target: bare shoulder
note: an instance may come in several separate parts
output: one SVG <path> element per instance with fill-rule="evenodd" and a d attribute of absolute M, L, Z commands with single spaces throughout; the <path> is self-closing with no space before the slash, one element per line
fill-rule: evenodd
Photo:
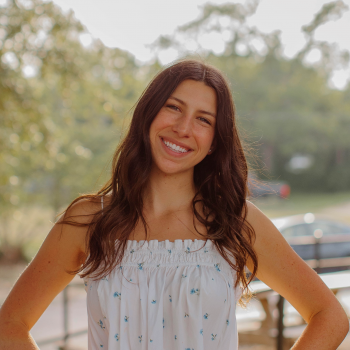
<path fill-rule="evenodd" d="M 93 217 L 101 208 L 101 203 L 100 199 L 94 199 L 82 198 L 77 201 L 68 208 L 64 215 L 63 213 L 57 221 L 57 223 L 62 222 L 64 218 L 65 220 L 70 219 L 68 220 L 74 219 L 75 222 L 82 224 L 90 223 Z"/>
<path fill-rule="evenodd" d="M 94 218 L 96 213 L 101 210 L 101 203 L 99 199 L 88 199 L 84 198 L 80 199 L 69 207 L 64 214 L 62 214 L 55 224 L 51 231 L 57 231 L 57 234 L 68 243 L 80 248 L 81 252 L 86 253 L 86 236 L 88 231 L 89 225 Z"/>
<path fill-rule="evenodd" d="M 264 216 L 267 220 L 267 218 L 259 208 L 251 202 L 247 200 L 246 201 L 246 218 L 248 222 L 252 221 L 254 222 L 255 220 L 262 219 Z"/>
<path fill-rule="evenodd" d="M 255 205 L 251 201 L 246 201 L 246 220 L 250 226 L 254 229 L 255 234 L 255 238 L 254 247 L 258 255 L 264 256 L 267 250 L 276 251 L 275 249 L 284 251 L 286 248 L 290 252 L 288 243 L 285 240 L 281 234 L 269 218 Z"/>
<path fill-rule="evenodd" d="M 262 235 L 266 234 L 266 232 L 272 233 L 279 233 L 270 219 L 254 204 L 246 199 L 246 205 L 245 209 L 242 213 L 242 216 L 245 216 L 245 219 L 249 226 L 254 229 L 255 237 L 255 241 Z"/>

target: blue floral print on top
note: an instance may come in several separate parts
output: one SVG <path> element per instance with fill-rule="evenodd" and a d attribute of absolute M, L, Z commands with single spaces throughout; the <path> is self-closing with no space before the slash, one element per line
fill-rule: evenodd
<path fill-rule="evenodd" d="M 112 350 L 162 349 L 173 350 L 238 350 L 237 331 L 235 312 L 236 303 L 240 295 L 240 289 L 234 287 L 236 273 L 222 258 L 211 243 L 199 240 L 193 241 L 179 241 L 175 242 L 155 241 L 144 242 L 128 241 L 126 253 L 121 264 L 106 277 L 99 281 L 88 280 L 84 281 L 88 297 L 87 303 L 89 310 L 89 344 L 97 344 L 96 347 Z M 196 337 L 191 332 L 197 327 Z M 89 307 L 96 302 L 94 309 Z"/>

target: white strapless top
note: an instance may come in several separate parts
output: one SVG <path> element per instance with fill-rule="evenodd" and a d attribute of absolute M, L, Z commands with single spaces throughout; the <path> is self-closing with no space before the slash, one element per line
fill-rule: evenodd
<path fill-rule="evenodd" d="M 193 240 L 157 241 L 129 241 L 121 264 L 117 266 L 108 277 L 94 282 L 88 278 L 83 279 L 87 293 L 88 333 L 89 350 L 105 349 L 110 350 L 238 350 L 238 338 L 235 311 L 237 302 L 241 295 L 241 287 L 234 288 L 236 273 L 221 256 L 212 241 Z"/>

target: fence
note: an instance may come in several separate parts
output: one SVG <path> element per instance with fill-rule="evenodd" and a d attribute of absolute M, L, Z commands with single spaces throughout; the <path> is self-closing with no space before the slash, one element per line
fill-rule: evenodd
<path fill-rule="evenodd" d="M 288 242 L 305 261 L 306 263 L 318 273 L 327 268 L 333 268 L 334 270 L 345 269 L 349 269 L 350 265 L 350 235 L 338 234 L 337 235 L 323 236 L 322 237 L 308 236 L 293 237 L 287 238 Z M 326 257 L 321 254 L 321 245 L 327 248 L 330 253 Z M 297 249 L 304 246 L 310 246 L 309 252 Z M 310 254 L 313 250 L 313 258 L 309 258 Z"/>
<path fill-rule="evenodd" d="M 288 243 L 299 253 L 306 263 L 318 273 L 330 268 L 334 273 L 327 273 L 320 276 L 328 287 L 336 294 L 341 289 L 350 288 L 350 235 L 333 235 L 320 237 L 308 236 L 292 237 L 287 239 Z M 284 339 L 284 298 L 280 295 L 277 304 L 278 316 L 277 320 L 274 320 L 268 304 L 268 296 L 275 292 L 262 282 L 256 281 L 251 283 L 251 286 L 262 306 L 266 314 L 266 318 L 262 323 L 260 329 L 256 332 L 251 332 L 240 334 L 240 338 L 249 343 L 255 343 L 270 345 L 274 342 L 269 335 L 272 329 L 276 330 L 277 334 L 274 341 L 276 350 L 290 349 L 295 339 Z M 347 256 L 339 256 L 327 254 L 327 258 L 322 257 L 321 246 L 331 248 L 328 250 L 336 254 L 335 244 L 342 244 L 342 253 Z M 343 275 L 339 275 L 336 271 L 349 270 Z M 297 248 L 310 246 L 304 251 Z M 313 257 L 304 259 L 306 256 L 310 257 L 310 253 L 313 253 Z"/>
<path fill-rule="evenodd" d="M 344 269 L 350 269 L 350 256 L 342 257 L 322 258 L 320 251 L 321 244 L 348 243 L 350 248 L 350 235 L 336 235 L 334 236 L 317 237 L 311 236 L 292 237 L 288 239 L 288 243 L 293 247 L 297 247 L 309 245 L 313 247 L 314 256 L 313 259 L 305 259 L 305 262 L 319 273 L 323 268 Z M 69 332 L 69 321 L 68 317 L 69 311 L 69 288 L 85 287 L 80 283 L 71 282 L 63 291 L 63 313 L 64 311 L 63 323 L 64 335 L 37 342 L 38 346 L 41 346 L 61 341 L 63 345 L 59 347 L 59 350 L 63 350 L 67 349 L 68 339 L 74 337 L 82 335 L 87 333 L 87 329 L 74 332 Z M 276 328 L 277 330 L 276 342 L 275 342 L 277 350 L 284 350 L 285 340 L 283 335 L 284 327 L 283 319 L 284 317 L 284 313 L 283 309 L 284 305 L 284 299 L 281 295 L 277 304 L 278 316 Z M 255 292 L 261 295 L 273 292 L 270 288 L 261 282 L 256 283 L 252 281 L 252 285 L 255 285 Z M 264 309 L 266 313 L 268 320 L 265 320 L 266 327 L 262 327 L 266 332 L 268 328 L 271 328 L 272 320 L 269 312 L 266 307 L 267 303 L 265 303 Z M 328 287 L 334 291 L 337 291 L 340 287 L 331 282 L 327 282 Z M 344 285 L 343 287 L 350 288 L 350 277 L 349 279 L 348 286 Z M 264 295 L 261 299 L 262 301 L 265 297 Z M 264 336 L 258 339 L 263 339 Z"/>
<path fill-rule="evenodd" d="M 350 270 L 350 235 L 336 234 L 338 235 L 323 236 L 319 237 L 315 236 L 309 236 L 291 237 L 287 239 L 288 243 L 294 248 L 309 245 L 313 247 L 313 259 L 304 259 L 306 263 L 318 273 L 329 270 L 333 271 L 346 270 Z M 281 295 L 277 307 L 279 315 L 277 325 L 278 332 L 276 346 L 276 350 L 282 350 L 284 347 L 284 339 L 283 335 L 284 327 L 283 321 L 284 313 L 283 311 L 284 299 Z M 333 257 L 322 257 L 321 250 L 321 245 L 334 248 L 338 244 L 345 244 L 347 252 L 348 250 L 347 256 L 337 256 L 333 248 Z M 350 276 L 348 276 L 346 283 L 342 283 L 341 286 L 330 279 L 325 278 L 324 281 L 328 287 L 336 294 L 339 289 L 344 288 L 350 288 Z"/>
<path fill-rule="evenodd" d="M 63 295 L 63 335 L 43 340 L 37 342 L 38 347 L 46 345 L 58 342 L 62 342 L 62 345 L 58 347 L 59 350 L 63 350 L 67 349 L 68 339 L 74 337 L 82 335 L 87 333 L 87 329 L 79 330 L 81 331 L 70 332 L 69 329 L 69 288 L 80 288 L 84 287 L 84 284 L 75 282 L 72 282 L 66 286 L 62 293 Z"/>

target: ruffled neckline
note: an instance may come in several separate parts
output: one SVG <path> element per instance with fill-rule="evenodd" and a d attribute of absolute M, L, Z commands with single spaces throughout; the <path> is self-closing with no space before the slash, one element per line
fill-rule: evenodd
<path fill-rule="evenodd" d="M 186 240 L 177 239 L 172 242 L 168 240 L 159 241 L 156 239 L 147 241 L 147 240 L 136 241 L 138 240 L 127 240 L 127 244 L 126 248 L 135 250 L 142 249 L 160 250 L 165 249 L 182 250 L 190 248 L 191 251 L 199 249 L 206 247 L 208 248 L 213 246 L 212 240 L 190 239 L 184 239 Z"/>

